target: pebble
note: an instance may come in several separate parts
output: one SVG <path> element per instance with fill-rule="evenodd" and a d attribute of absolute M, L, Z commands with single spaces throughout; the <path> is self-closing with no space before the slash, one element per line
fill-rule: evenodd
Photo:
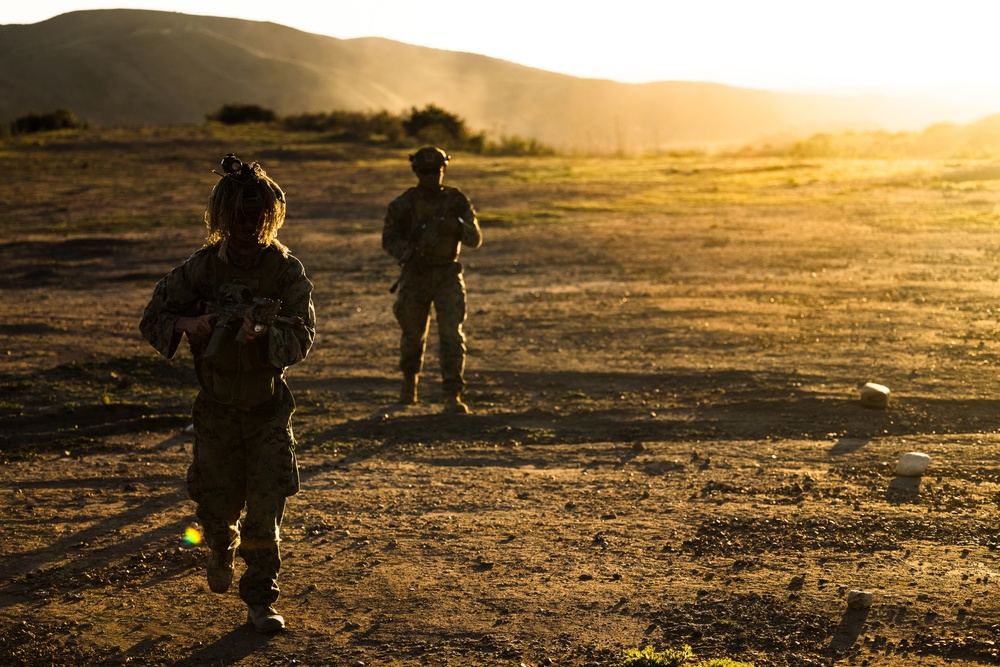
<path fill-rule="evenodd" d="M 873 594 L 869 592 L 856 590 L 852 590 L 848 592 L 847 599 L 847 604 L 848 608 L 857 610 L 868 609 L 872 606 L 873 600 Z"/>
<path fill-rule="evenodd" d="M 868 382 L 861 387 L 860 392 L 861 403 L 867 407 L 886 409 L 889 403 L 890 390 L 886 386 L 876 383 Z"/>
<path fill-rule="evenodd" d="M 931 460 L 930 456 L 924 453 L 916 452 L 909 452 L 902 455 L 896 466 L 896 474 L 900 476 L 913 477 L 919 477 L 925 472 L 930 464 Z"/>

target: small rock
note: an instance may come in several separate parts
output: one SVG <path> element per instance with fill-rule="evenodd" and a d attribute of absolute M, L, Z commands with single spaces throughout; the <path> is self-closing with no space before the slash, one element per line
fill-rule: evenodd
<path fill-rule="evenodd" d="M 861 387 L 860 392 L 861 403 L 867 407 L 882 409 L 887 409 L 889 402 L 890 390 L 884 385 L 868 382 Z"/>
<path fill-rule="evenodd" d="M 847 599 L 848 608 L 858 610 L 868 609 L 872 606 L 873 600 L 873 594 L 865 591 L 852 590 L 848 592 Z"/>
<path fill-rule="evenodd" d="M 926 454 L 918 452 L 908 452 L 903 455 L 896 464 L 896 474 L 900 476 L 913 477 L 919 477 L 926 471 L 932 459 Z"/>

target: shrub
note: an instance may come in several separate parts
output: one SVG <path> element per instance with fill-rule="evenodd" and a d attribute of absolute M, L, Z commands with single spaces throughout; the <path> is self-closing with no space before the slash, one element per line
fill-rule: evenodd
<path fill-rule="evenodd" d="M 627 652 L 621 662 L 621 667 L 677 667 L 695 658 L 690 646 L 685 645 L 681 650 L 667 649 L 659 652 L 648 646 L 642 650 L 632 649 Z M 745 663 L 732 660 L 728 658 L 717 658 L 706 661 L 698 662 L 695 667 L 754 667 L 752 663 Z"/>
<path fill-rule="evenodd" d="M 407 135 L 425 143 L 443 146 L 462 144 L 470 137 L 464 121 L 458 116 L 432 104 L 421 110 L 412 107 L 408 118 L 403 121 L 403 127 Z"/>
<path fill-rule="evenodd" d="M 386 111 L 381 111 L 368 117 L 367 119 L 370 136 L 377 137 L 384 137 L 386 141 L 392 142 L 396 142 L 402 139 L 405 135 L 405 131 L 402 119 L 393 115 Z"/>
<path fill-rule="evenodd" d="M 384 110 L 373 113 L 349 111 L 336 111 L 325 113 L 306 113 L 284 117 L 283 122 L 284 128 L 293 131 L 307 131 L 328 133 L 333 141 L 400 145 L 406 139 L 425 145 L 435 145 L 447 150 L 462 150 L 477 154 L 502 155 L 552 155 L 556 151 L 533 139 L 527 139 L 515 136 L 502 138 L 498 141 L 489 140 L 484 132 L 471 133 L 462 118 L 435 105 L 429 105 L 421 109 L 412 108 L 406 114 L 396 115 Z"/>
<path fill-rule="evenodd" d="M 622 667 L 678 667 L 694 656 L 690 647 L 686 645 L 681 650 L 667 649 L 661 652 L 655 651 L 650 645 L 642 650 L 634 649 L 628 651 L 622 661 Z"/>
<path fill-rule="evenodd" d="M 534 139 L 528 139 L 517 136 L 506 136 L 501 138 L 498 142 L 488 142 L 480 152 L 492 155 L 521 155 L 544 156 L 553 155 L 555 152 L 552 148 Z"/>
<path fill-rule="evenodd" d="M 269 123 L 277 120 L 277 116 L 274 111 L 255 104 L 226 104 L 213 114 L 209 114 L 206 118 L 211 121 L 217 121 L 229 125 L 234 125 L 252 123 Z"/>
<path fill-rule="evenodd" d="M 59 109 L 45 114 L 30 113 L 15 120 L 11 125 L 10 129 L 12 134 L 28 134 L 54 130 L 86 127 L 86 123 L 81 123 L 72 111 L 65 109 Z"/>
<path fill-rule="evenodd" d="M 334 140 L 364 142 L 383 142 L 394 143 L 400 141 L 405 135 L 402 124 L 402 119 L 385 111 L 372 114 L 346 111 L 336 111 L 328 113 L 308 113 L 284 118 L 284 125 L 287 129 L 295 131 L 305 131 L 328 132 L 334 135 Z"/>

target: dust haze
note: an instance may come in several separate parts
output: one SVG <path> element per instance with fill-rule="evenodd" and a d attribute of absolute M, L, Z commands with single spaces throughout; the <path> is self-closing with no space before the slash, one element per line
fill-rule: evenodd
<path fill-rule="evenodd" d="M 900 98 L 877 94 L 838 96 L 743 89 L 707 82 L 671 82 L 629 84 L 550 73 L 483 56 L 419 47 L 379 38 L 339 39 L 307 33 L 273 23 L 140 10 L 93 10 L 68 13 L 33 25 L 0 25 L 0 80 L 7 82 L 0 104 L 0 118 L 11 120 L 31 111 L 42 113 L 68 107 L 81 119 L 100 126 L 199 123 L 224 104 L 259 104 L 282 115 L 343 110 L 400 113 L 432 103 L 462 116 L 472 128 L 498 139 L 507 136 L 529 137 L 565 152 L 639 154 L 699 146 L 730 147 L 750 142 L 803 137 L 816 132 L 855 130 L 914 131 L 936 122 L 966 123 L 996 110 L 921 96 Z"/>

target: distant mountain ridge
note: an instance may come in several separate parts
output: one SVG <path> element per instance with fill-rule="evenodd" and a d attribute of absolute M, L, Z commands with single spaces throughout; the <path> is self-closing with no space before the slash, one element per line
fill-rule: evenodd
<path fill-rule="evenodd" d="M 339 39 L 305 32 L 273 23 L 155 11 L 121 9 L 76 11 L 31 25 L 0 25 L 0 123 L 27 113 L 69 108 L 84 120 L 101 125 L 197 123 L 226 103 L 255 103 L 283 115 L 340 110 L 400 112 L 433 103 L 463 117 L 472 130 L 534 138 L 563 150 L 633 152 L 681 146 L 749 142 L 777 136 L 802 136 L 813 132 L 852 129 L 920 129 L 929 124 L 957 117 L 958 109 L 947 104 L 869 96 L 848 98 L 751 90 L 710 83 L 672 82 L 629 84 L 551 73 L 480 55 L 419 47 L 380 38 Z"/>

